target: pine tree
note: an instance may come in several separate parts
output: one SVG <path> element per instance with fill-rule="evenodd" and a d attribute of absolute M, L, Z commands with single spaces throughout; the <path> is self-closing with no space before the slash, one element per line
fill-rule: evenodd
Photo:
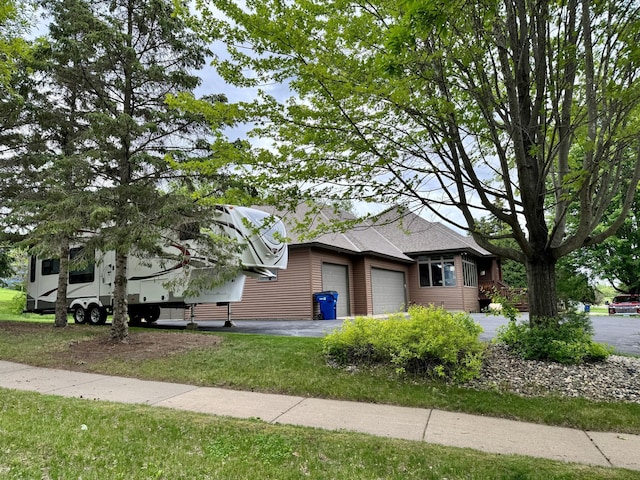
<path fill-rule="evenodd" d="M 91 221 L 101 226 L 91 245 L 102 250 L 116 250 L 114 299 L 111 335 L 113 341 L 126 341 L 128 336 L 127 317 L 127 260 L 130 255 L 156 250 L 161 233 L 189 210 L 183 195 L 169 191 L 168 182 L 176 177 L 173 160 L 208 154 L 208 145 L 201 140 L 208 132 L 201 117 L 168 107 L 166 96 L 192 91 L 201 80 L 193 73 L 203 65 L 208 50 L 173 13 L 173 3 L 163 0 L 123 0 L 109 1 L 58 0 L 44 3 L 52 18 L 50 29 L 53 58 L 59 82 L 65 82 L 64 65 L 72 65 L 77 88 L 75 101 L 66 103 L 77 109 L 67 111 L 67 121 L 77 115 L 82 121 L 82 134 L 72 141 L 71 149 L 62 153 L 65 159 L 79 158 L 83 179 L 74 186 L 90 180 L 90 186 L 79 191 L 91 192 L 88 215 Z M 73 137 L 80 132 L 76 123 L 68 132 Z M 85 175 L 90 170 L 92 179 Z"/>

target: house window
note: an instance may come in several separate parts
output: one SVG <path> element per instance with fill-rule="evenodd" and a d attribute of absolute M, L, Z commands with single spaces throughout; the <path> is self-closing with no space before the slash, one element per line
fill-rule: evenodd
<path fill-rule="evenodd" d="M 456 286 L 456 274 L 454 260 L 453 256 L 434 256 L 428 257 L 424 256 L 418 258 L 420 287 Z"/>
<path fill-rule="evenodd" d="M 463 276 L 464 286 L 477 287 L 478 285 L 478 272 L 476 263 L 474 259 L 465 255 L 462 258 L 463 272 Z"/>

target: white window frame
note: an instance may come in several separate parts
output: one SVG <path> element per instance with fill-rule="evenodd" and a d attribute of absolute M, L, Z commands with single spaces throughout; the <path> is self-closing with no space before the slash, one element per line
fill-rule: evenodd
<path fill-rule="evenodd" d="M 478 271 L 477 264 L 474 258 L 467 255 L 462 255 L 463 277 L 463 285 L 467 287 L 478 287 L 479 283 L 478 278 Z"/>

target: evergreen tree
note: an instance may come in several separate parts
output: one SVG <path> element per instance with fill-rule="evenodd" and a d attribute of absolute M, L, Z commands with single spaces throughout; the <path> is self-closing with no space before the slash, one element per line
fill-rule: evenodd
<path fill-rule="evenodd" d="M 87 136 L 89 125 L 89 115 L 94 109 L 92 96 L 77 79 L 82 77 L 84 66 L 79 59 L 90 58 L 95 54 L 94 47 L 86 42 L 79 41 L 74 34 L 75 22 L 52 26 L 48 41 L 39 43 L 34 49 L 30 65 L 31 77 L 28 123 L 28 149 L 20 158 L 22 167 L 20 171 L 24 183 L 21 194 L 12 202 L 12 216 L 29 234 L 23 243 L 31 248 L 33 254 L 60 259 L 56 305 L 55 326 L 64 327 L 67 322 L 67 300 L 66 295 L 69 269 L 70 243 L 82 241 L 77 234 L 81 229 L 95 228 L 91 221 L 92 210 L 101 207 L 93 202 L 95 189 L 92 165 L 90 158 L 93 146 Z M 91 17 L 82 5 L 69 2 L 70 18 L 91 22 Z M 99 31 L 100 25 L 95 23 L 89 27 Z"/>
<path fill-rule="evenodd" d="M 126 286 L 127 278 L 127 258 L 131 255 L 157 251 L 158 241 L 166 229 L 176 225 L 187 214 L 195 214 L 197 209 L 183 194 L 169 192 L 168 183 L 177 176 L 176 164 L 193 156 L 210 155 L 208 144 L 202 140 L 208 132 L 201 116 L 167 106 L 167 95 L 193 91 L 201 80 L 193 73 L 202 66 L 208 52 L 204 45 L 173 12 L 172 2 L 163 0 L 117 0 L 113 1 L 55 0 L 43 4 L 51 16 L 50 30 L 53 83 L 66 85 L 60 105 L 66 106 L 66 127 L 57 130 L 60 156 L 53 163 L 64 163 L 70 174 L 71 189 L 87 199 L 89 207 L 86 212 L 93 225 L 100 225 L 99 234 L 92 238 L 91 246 L 103 250 L 116 250 L 114 308 L 111 338 L 117 341 L 126 341 L 128 335 Z M 85 215 L 76 215 L 76 219 L 83 219 Z M 76 82 L 72 89 L 71 78 Z"/>

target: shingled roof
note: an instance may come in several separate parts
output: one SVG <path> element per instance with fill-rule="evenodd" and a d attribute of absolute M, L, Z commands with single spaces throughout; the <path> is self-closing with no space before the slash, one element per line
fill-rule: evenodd
<path fill-rule="evenodd" d="M 289 247 L 302 246 L 316 246 L 345 252 L 351 254 L 367 254 L 381 256 L 407 262 L 415 261 L 406 255 L 368 222 L 357 222 L 357 217 L 347 212 L 335 212 L 333 208 L 326 207 L 314 212 L 308 205 L 301 204 L 295 211 L 275 211 L 268 207 L 257 207 L 281 217 L 287 228 L 287 235 L 290 239 Z M 303 238 L 302 234 L 297 231 L 295 226 L 304 221 L 309 226 L 304 230 L 312 232 L 318 229 L 323 232 L 312 238 Z M 354 225 L 344 231 L 329 231 L 333 222 L 354 221 Z"/>
<path fill-rule="evenodd" d="M 303 246 L 316 246 L 353 254 L 366 254 L 386 257 L 405 262 L 414 262 L 413 256 L 422 254 L 466 252 L 479 256 L 493 256 L 490 252 L 478 246 L 472 238 L 464 236 L 439 223 L 428 221 L 412 212 L 391 208 L 379 215 L 373 220 L 365 220 L 358 222 L 356 217 L 346 212 L 336 212 L 332 207 L 325 207 L 316 212 L 306 205 L 302 204 L 295 211 L 277 212 L 271 207 L 258 207 L 279 216 L 286 224 L 290 247 Z M 343 232 L 329 232 L 321 233 L 309 240 L 296 233 L 294 227 L 306 217 L 310 220 L 307 231 L 312 231 L 323 225 L 330 225 L 336 221 L 354 221 L 354 225 Z"/>
<path fill-rule="evenodd" d="M 407 210 L 392 208 L 377 216 L 374 224 L 376 229 L 390 241 L 407 255 L 414 255 L 427 253 L 468 252 L 478 256 L 493 256 L 491 253 L 481 247 L 470 237 L 465 236 L 438 222 L 431 222 L 416 214 Z"/>

